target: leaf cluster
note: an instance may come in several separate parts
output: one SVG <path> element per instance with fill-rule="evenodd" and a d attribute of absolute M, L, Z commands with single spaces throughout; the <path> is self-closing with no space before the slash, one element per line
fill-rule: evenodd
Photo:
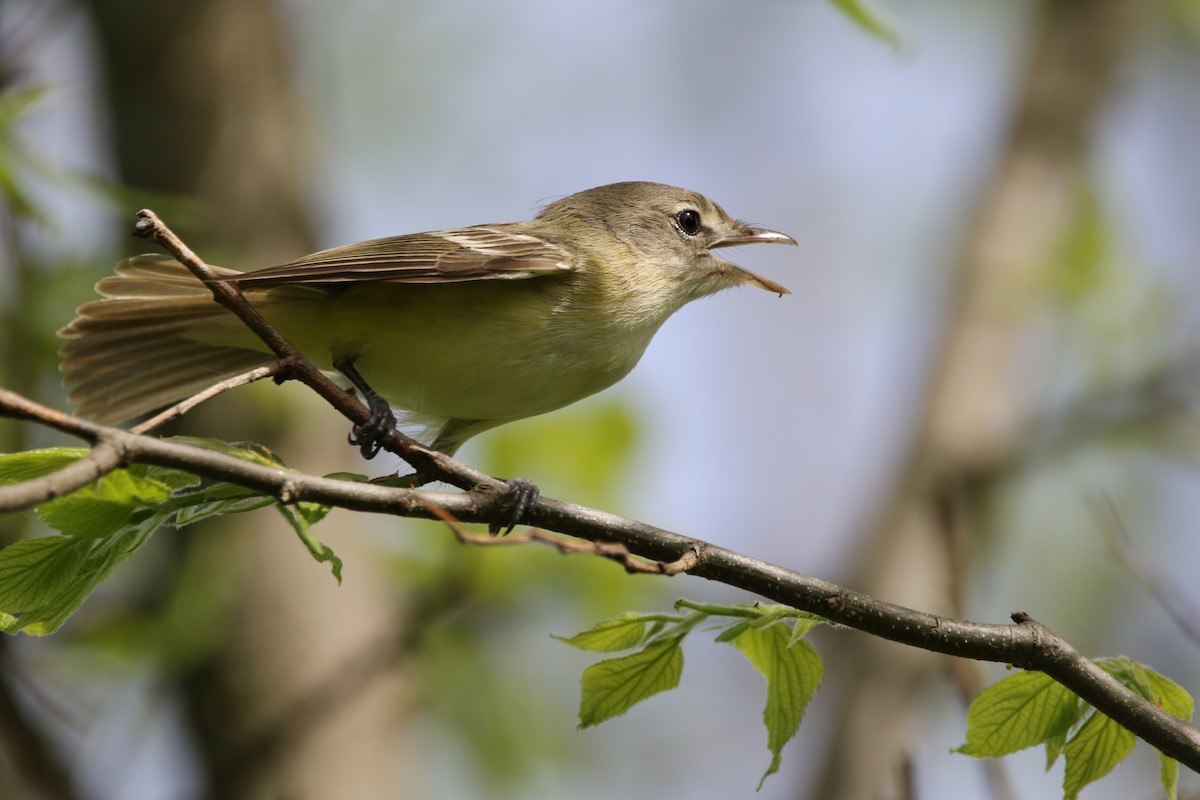
<path fill-rule="evenodd" d="M 683 668 L 682 642 L 694 629 L 715 620 L 716 642 L 733 644 L 766 680 L 767 699 L 763 714 L 771 760 L 758 785 L 780 769 L 782 747 L 796 734 L 806 708 L 823 679 L 823 660 L 804 636 L 825 619 L 780 605 L 716 606 L 681 600 L 674 605 L 678 614 L 647 614 L 627 613 L 601 622 L 573 637 L 557 637 L 578 649 L 600 652 L 634 651 L 629 654 L 603 660 L 585 668 L 581 680 L 580 727 L 589 727 L 625 713 L 634 705 L 658 693 L 677 688 Z"/>
<path fill-rule="evenodd" d="M 329 548 L 315 539 L 310 528 L 328 513 L 328 506 L 302 502 L 287 506 L 254 490 L 222 482 L 203 483 L 199 477 L 179 470 L 147 465 L 135 465 L 107 474 L 98 481 L 68 495 L 41 504 L 34 509 L 41 520 L 62 535 L 20 540 L 0 550 L 0 631 L 40 636 L 54 633 L 119 563 L 135 554 L 161 526 L 181 528 L 206 519 L 273 506 L 283 515 L 316 560 L 330 563 L 334 576 L 340 581 L 341 561 Z M 50 448 L 0 456 L 0 486 L 36 479 L 60 470 L 89 453 L 83 448 Z M 283 463 L 270 450 L 253 443 L 234 444 L 188 437 L 176 441 L 282 469 Z"/>
<path fill-rule="evenodd" d="M 1041 672 L 1019 672 L 984 690 L 968 709 L 966 742 L 955 751 L 977 757 L 1001 757 L 1037 745 L 1045 746 L 1047 771 L 1063 756 L 1066 764 L 1063 786 L 1064 800 L 1074 800 L 1085 786 L 1105 776 L 1132 751 L 1137 740 L 1133 734 L 1077 697 L 1071 691 Z M 1129 658 L 1097 659 L 1098 666 L 1148 701 L 1180 719 L 1191 719 L 1194 702 L 1190 694 L 1168 678 Z M 1177 798 L 1178 762 L 1160 753 L 1160 779 L 1168 800 Z"/>

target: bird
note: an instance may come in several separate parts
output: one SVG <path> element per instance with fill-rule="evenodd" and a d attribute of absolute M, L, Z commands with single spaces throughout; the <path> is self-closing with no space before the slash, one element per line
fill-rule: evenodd
<path fill-rule="evenodd" d="M 502 424 L 554 411 L 611 386 L 632 371 L 661 325 L 685 304 L 728 288 L 748 284 L 782 296 L 790 292 L 780 284 L 721 258 L 715 250 L 756 243 L 797 244 L 789 235 L 738 221 L 700 193 L 658 183 L 626 181 L 585 190 L 548 203 L 532 220 L 446 229 L 371 240 L 320 251 L 282 265 L 246 272 L 214 267 L 214 280 L 234 283 L 271 324 L 321 370 L 344 375 L 356 388 L 426 429 L 429 447 L 452 456 L 469 438 Z M 171 257 L 151 254 L 126 259 L 95 286 L 102 298 L 78 307 L 75 318 L 61 330 L 60 367 L 69 402 L 80 416 L 102 423 L 121 423 L 185 399 L 217 383 L 272 362 L 277 358 L 240 320 L 213 299 L 209 287 Z M 350 440 L 374 456 L 379 430 L 357 426 Z"/>

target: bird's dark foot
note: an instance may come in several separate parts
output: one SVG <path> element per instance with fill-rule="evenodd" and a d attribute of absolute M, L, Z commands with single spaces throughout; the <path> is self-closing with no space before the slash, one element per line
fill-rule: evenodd
<path fill-rule="evenodd" d="M 347 437 L 348 444 L 359 447 L 362 457 L 371 460 L 383 448 L 383 439 L 396 429 L 396 418 L 389 405 L 380 395 L 374 394 L 366 398 L 372 416 L 364 423 L 354 425 Z"/>
<path fill-rule="evenodd" d="M 333 366 L 345 376 L 358 391 L 371 412 L 371 416 L 366 422 L 354 425 L 347 439 L 351 445 L 359 447 L 362 456 L 369 460 L 379 453 L 383 446 L 383 440 L 396 429 L 396 418 L 387 401 L 370 386 L 354 366 L 354 359 L 342 357 L 334 360 Z"/>
<path fill-rule="evenodd" d="M 540 491 L 537 486 L 527 479 L 518 478 L 507 481 L 507 489 L 501 499 L 501 507 L 504 513 L 504 522 L 494 522 L 489 524 L 489 534 L 496 535 L 505 535 L 511 532 L 521 520 L 528 507 L 537 500 L 540 495 Z"/>

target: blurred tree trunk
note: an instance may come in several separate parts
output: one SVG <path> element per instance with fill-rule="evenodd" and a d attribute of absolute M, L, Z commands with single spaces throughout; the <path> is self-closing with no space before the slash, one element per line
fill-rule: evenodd
<path fill-rule="evenodd" d="M 179 540 L 220 549 L 223 568 L 211 602 L 229 596 L 228 631 L 221 647 L 185 677 L 188 720 L 203 761 L 208 794 L 214 797 L 363 798 L 399 796 L 396 725 L 400 702 L 393 661 L 353 678 L 348 674 L 359 655 L 368 660 L 397 636 L 394 604 L 380 574 L 371 568 L 363 531 L 324 525 L 322 532 L 346 562 L 347 585 L 338 588 L 327 567 L 313 562 L 278 515 L 265 510 L 222 520 L 219 526 Z M 163 3 L 156 0 L 95 0 L 91 3 L 106 77 L 113 143 L 123 181 L 135 187 L 174 193 L 199 200 L 200 220 L 168 220 L 203 256 L 241 268 L 266 267 L 314 250 L 309 216 L 304 124 L 293 87 L 281 9 L 273 0 L 209 0 L 193 3 Z M 268 442 L 292 463 L 327 472 L 349 466 L 328 463 L 345 432 L 326 410 L 322 415 L 324 429 L 316 429 L 315 405 L 305 410 L 286 409 L 275 415 L 287 418 Z M 253 408 L 242 406 L 199 433 L 231 439 L 256 428 L 241 418 L 256 415 Z M 314 704 L 314 695 L 327 696 L 333 686 L 338 699 Z M 255 435 L 260 439 L 267 422 L 259 418 Z"/>
<path fill-rule="evenodd" d="M 847 584 L 878 597 L 936 613 L 958 615 L 961 567 L 979 479 L 995 472 L 1013 456 L 1027 437 L 1030 411 L 1021 374 L 1026 318 L 1041 288 L 1040 271 L 1050 265 L 1072 214 L 1074 191 L 1098 113 L 1109 96 L 1115 64 L 1135 28 L 1137 5 L 1133 0 L 1055 0 L 1039 7 L 1026 77 L 1015 100 L 1012 131 L 960 253 L 948 325 L 908 459 L 898 471 L 897 486 L 869 540 L 860 548 L 865 557 Z M 909 748 L 940 666 L 948 667 L 940 656 L 865 637 L 844 637 L 834 658 L 849 668 L 836 701 L 838 727 L 831 738 L 825 768 L 813 796 L 828 800 L 858 800 L 882 796 L 909 796 L 904 777 Z"/>

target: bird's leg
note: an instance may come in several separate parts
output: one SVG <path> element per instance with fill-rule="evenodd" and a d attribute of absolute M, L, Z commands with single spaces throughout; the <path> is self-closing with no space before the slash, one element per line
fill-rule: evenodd
<path fill-rule="evenodd" d="M 367 422 L 354 425 L 348 436 L 348 442 L 352 445 L 359 447 L 361 455 L 366 459 L 372 459 L 382 448 L 382 439 L 396 429 L 396 419 L 388 402 L 369 385 L 354 366 L 355 357 L 339 357 L 334 359 L 333 366 L 352 383 L 361 395 L 371 412 L 371 417 Z"/>

